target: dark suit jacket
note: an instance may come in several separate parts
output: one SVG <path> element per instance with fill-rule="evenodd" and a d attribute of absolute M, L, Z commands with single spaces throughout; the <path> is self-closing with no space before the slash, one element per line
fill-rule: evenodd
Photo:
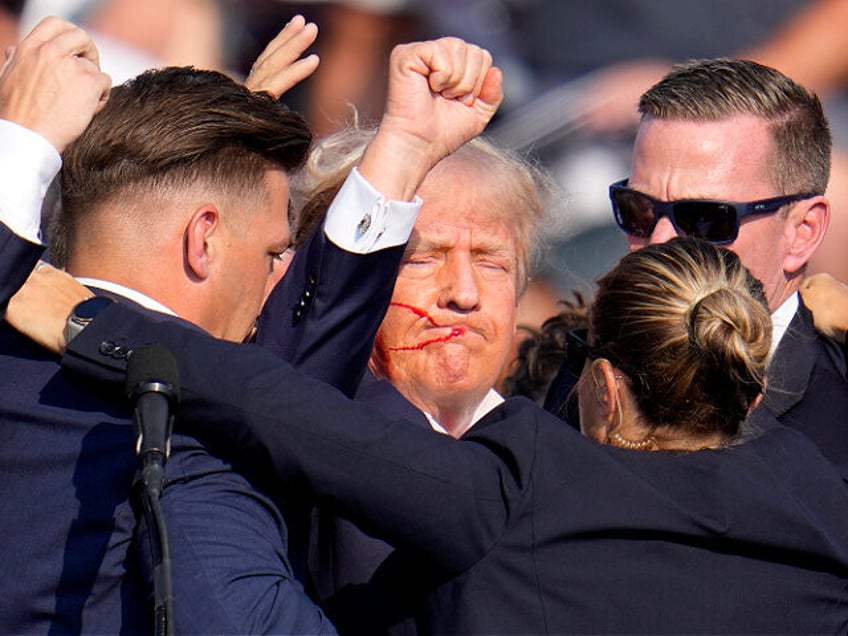
<path fill-rule="evenodd" d="M 43 251 L 43 246 L 34 244 L 16 235 L 4 224 L 0 223 L 0 271 L 6 272 L 0 279 L 0 313 L 4 312 L 9 300 L 25 281 Z"/>
<path fill-rule="evenodd" d="M 352 522 L 325 509 L 316 508 L 313 512 L 309 556 L 309 575 L 315 596 L 341 633 L 359 634 L 378 630 L 384 620 L 376 618 L 385 614 L 387 594 L 391 594 L 390 566 L 383 564 L 394 550 L 389 544 L 362 531 Z M 412 404 L 387 380 L 378 380 L 368 371 L 355 395 L 356 401 L 374 407 L 391 420 L 406 420 L 422 430 L 432 430 L 426 416 Z M 364 622 L 364 617 L 369 617 L 369 624 Z"/>
<path fill-rule="evenodd" d="M 728 448 L 690 453 L 632 451 L 594 444 L 525 399 L 510 400 L 478 423 L 460 442 L 402 422 L 394 422 L 293 370 L 291 366 L 255 347 L 241 347 L 148 324 L 122 307 L 109 307 L 72 344 L 62 362 L 70 368 L 120 385 L 124 365 L 99 353 L 97 344 L 129 332 L 172 347 L 179 358 L 183 395 L 180 420 L 249 457 L 270 459 L 281 483 L 311 494 L 321 503 L 393 543 L 408 566 L 395 587 L 408 604 L 394 606 L 399 620 L 411 614 L 422 633 L 844 633 L 848 627 L 848 490 L 843 479 L 804 434 L 779 425 L 765 409 L 750 421 L 751 438 Z M 214 373 L 212 361 L 227 359 L 227 373 Z"/>
<path fill-rule="evenodd" d="M 135 437 L 126 399 L 104 394 L 101 387 L 65 373 L 54 356 L 50 356 L 4 325 L 0 329 L 0 370 L 4 376 L 0 438 L 0 472 L 9 486 L 0 495 L 0 530 L 5 538 L 0 554 L 6 576 L 0 592 L 0 633 L 151 633 L 150 570 L 146 529 L 130 496 L 136 472 Z M 255 469 L 213 456 L 192 436 L 174 435 L 162 503 L 170 529 L 178 633 L 278 633 L 329 632 L 333 628 L 303 594 L 285 551 L 292 539 L 275 502 L 261 493 L 264 487 Z M 294 260 L 304 259 L 275 291 L 275 298 L 296 299 L 312 288 L 313 304 L 276 331 L 300 338 L 305 350 L 294 348 L 295 359 L 310 357 L 311 369 L 327 369 L 327 378 L 348 386 L 357 383 L 363 369 L 354 369 L 341 354 L 370 349 L 372 334 L 340 328 L 319 339 L 313 329 L 332 329 L 333 293 L 345 297 L 345 307 L 379 312 L 380 306 L 343 281 L 340 285 L 327 273 L 337 270 L 351 272 L 374 263 L 328 244 L 321 233 L 314 244 Z M 115 341 L 102 354 L 123 365 L 135 333 Z M 390 287 L 403 247 L 388 250 L 381 257 L 387 264 L 382 285 Z M 166 329 L 192 329 L 180 320 L 146 312 Z M 224 373 L 229 362 L 210 351 L 213 367 Z M 350 338 L 346 345 L 335 338 Z"/>
<path fill-rule="evenodd" d="M 816 443 L 824 455 L 848 470 L 848 378 L 845 354 L 838 344 L 815 331 L 811 312 L 801 303 L 777 349 L 768 370 L 768 386 L 761 408 L 767 408 L 781 423 L 804 432 Z"/>

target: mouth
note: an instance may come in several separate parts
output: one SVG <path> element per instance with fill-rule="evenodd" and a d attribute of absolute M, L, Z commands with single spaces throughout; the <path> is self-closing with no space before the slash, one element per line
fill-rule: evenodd
<path fill-rule="evenodd" d="M 428 339 L 414 345 L 409 346 L 391 347 L 388 349 L 391 351 L 419 351 L 424 349 L 429 346 L 445 343 L 458 338 L 465 336 L 467 331 L 464 327 L 451 327 L 449 332 L 438 337 Z M 437 327 L 434 329 L 444 329 L 444 327 Z"/>

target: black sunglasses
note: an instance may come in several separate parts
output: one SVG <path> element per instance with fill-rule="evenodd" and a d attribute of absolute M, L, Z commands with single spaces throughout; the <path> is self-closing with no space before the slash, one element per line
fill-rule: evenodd
<path fill-rule="evenodd" d="M 789 203 L 817 196 L 812 193 L 786 195 L 747 203 L 731 202 L 715 200 L 687 199 L 675 201 L 661 201 L 641 192 L 627 187 L 628 179 L 611 184 L 609 194 L 616 222 L 622 230 L 633 236 L 647 238 L 652 234 L 660 218 L 667 216 L 678 234 L 700 238 L 715 244 L 726 244 L 736 240 L 742 218 L 757 214 L 773 213 Z"/>

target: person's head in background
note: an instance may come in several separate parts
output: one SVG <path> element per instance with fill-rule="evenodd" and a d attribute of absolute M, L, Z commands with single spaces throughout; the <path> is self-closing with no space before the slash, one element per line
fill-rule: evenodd
<path fill-rule="evenodd" d="M 21 39 L 20 28 L 20 18 L 23 10 L 24 0 L 0 0 L 0 52 L 5 52 L 6 48 L 14 45 Z"/>
<path fill-rule="evenodd" d="M 248 334 L 270 289 L 284 272 L 279 257 L 291 243 L 288 221 L 288 173 L 302 166 L 312 138 L 303 118 L 279 105 L 271 95 L 252 92 L 220 73 L 184 67 L 150 71 L 112 90 L 109 100 L 81 137 L 64 152 L 61 175 L 62 211 L 53 226 L 53 257 L 75 275 L 114 282 L 141 292 L 218 337 L 239 341 Z"/>
<path fill-rule="evenodd" d="M 545 179 L 534 167 L 478 138 L 466 144 L 431 170 L 418 192 L 424 203 L 415 225 L 394 289 L 391 305 L 378 332 L 370 367 L 375 376 L 389 380 L 411 403 L 434 418 L 450 435 L 461 436 L 473 423 L 477 409 L 500 377 L 501 371 L 513 355 L 518 301 L 525 289 L 545 207 L 544 195 Z M 350 129 L 327 138 L 317 147 L 308 164 L 304 200 L 297 225 L 296 244 L 308 235 L 372 134 L 362 129 Z"/>
<path fill-rule="evenodd" d="M 762 283 L 773 312 L 799 287 L 807 263 L 822 241 L 829 221 L 829 205 L 824 195 L 830 172 L 831 134 L 818 97 L 774 69 L 746 60 L 715 59 L 681 64 L 641 96 L 639 108 L 642 117 L 634 147 L 631 175 L 627 183 L 610 189 L 617 221 L 627 234 L 628 248 L 634 250 L 681 235 L 695 235 L 730 248 Z M 755 203 L 782 197 L 786 199 L 747 208 L 751 214 L 740 219 L 735 216 L 746 206 L 729 206 L 711 203 L 693 204 L 684 200 L 701 199 L 723 202 Z M 656 203 L 685 201 L 669 209 Z"/>
<path fill-rule="evenodd" d="M 742 421 L 758 401 L 764 389 L 771 338 L 771 320 L 762 286 L 741 264 L 738 255 L 695 238 L 677 238 L 662 244 L 654 244 L 624 256 L 616 267 L 600 279 L 597 294 L 590 310 L 588 333 L 572 332 L 568 346 L 569 363 L 580 376 L 578 385 L 581 431 L 597 441 L 637 450 L 693 450 L 724 445 L 738 435 Z"/>

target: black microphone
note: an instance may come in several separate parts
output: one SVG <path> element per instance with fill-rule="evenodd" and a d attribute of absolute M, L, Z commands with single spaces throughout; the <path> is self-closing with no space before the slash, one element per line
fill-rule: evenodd
<path fill-rule="evenodd" d="M 142 501 L 145 517 L 150 528 L 150 546 L 153 563 L 154 628 L 156 636 L 171 636 L 175 633 L 174 604 L 169 541 L 165 519 L 160 500 L 165 480 L 164 466 L 170 451 L 170 440 L 175 408 L 179 400 L 179 378 L 177 360 L 168 348 L 158 344 L 139 347 L 127 360 L 126 391 L 133 405 L 133 419 L 137 434 L 136 451 L 140 461 L 143 486 Z"/>
<path fill-rule="evenodd" d="M 157 496 L 161 493 L 164 482 L 164 466 L 170 451 L 170 439 L 174 416 L 174 408 L 179 400 L 179 377 L 177 360 L 169 349 L 160 344 L 142 346 L 134 351 L 127 361 L 126 391 L 133 405 L 133 419 L 137 435 L 136 451 L 142 466 L 142 476 L 146 486 Z"/>

